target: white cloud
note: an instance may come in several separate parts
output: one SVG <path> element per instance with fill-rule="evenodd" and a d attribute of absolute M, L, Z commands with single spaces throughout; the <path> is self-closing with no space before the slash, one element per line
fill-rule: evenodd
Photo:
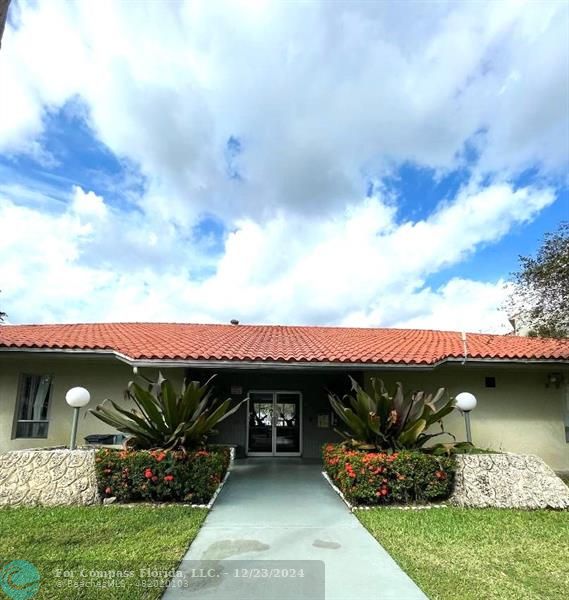
<path fill-rule="evenodd" d="M 76 214 L 81 218 L 88 220 L 92 218 L 99 219 L 104 219 L 107 215 L 107 208 L 103 198 L 92 192 L 86 192 L 78 186 L 73 186 L 73 195 L 71 207 L 72 212 Z"/>
<path fill-rule="evenodd" d="M 476 134 L 481 145 L 480 168 L 486 172 L 513 171 L 536 165 L 549 172 L 567 167 L 569 80 L 569 49 L 566 43 L 569 7 L 563 3 L 489 2 L 427 5 L 378 3 L 263 3 L 253 10 L 233 2 L 151 3 L 71 3 L 54 1 L 46 3 L 22 3 L 19 30 L 7 29 L 0 69 L 0 82 L 10 93 L 0 95 L 0 149 L 31 147 L 37 142 L 43 111 L 77 95 L 87 103 L 96 135 L 114 151 L 139 163 L 151 186 L 143 206 L 187 224 L 204 208 L 224 217 L 271 217 L 283 207 L 305 214 L 345 207 L 362 195 L 362 168 L 385 169 L 395 161 L 412 161 L 438 169 L 453 169 L 460 161 L 464 144 Z M 223 149 L 230 134 L 239 136 L 245 149 L 240 161 L 244 180 L 240 183 L 226 179 Z"/>
<path fill-rule="evenodd" d="M 512 330 L 507 320 L 508 316 L 501 308 L 505 302 L 508 289 L 506 283 L 501 279 L 493 283 L 474 281 L 461 278 L 454 278 L 437 290 L 426 289 L 419 292 L 411 299 L 416 316 L 398 321 L 393 325 L 401 327 L 441 329 L 474 332 L 487 332 L 506 333 Z"/>
<path fill-rule="evenodd" d="M 10 282 L 2 298 L 13 321 L 134 320 L 227 321 L 234 317 L 246 322 L 390 325 L 432 325 L 472 329 L 488 328 L 494 330 L 504 325 L 506 316 L 496 311 L 503 298 L 502 285 L 456 278 L 436 291 L 426 286 L 429 276 L 460 261 L 483 244 L 498 240 L 513 226 L 530 219 L 554 200 L 551 190 L 517 189 L 499 185 L 488 188 L 463 190 L 453 202 L 440 208 L 435 214 L 423 221 L 398 223 L 396 210 L 373 197 L 346 210 L 343 215 L 309 220 L 297 216 L 277 217 L 262 225 L 243 219 L 229 236 L 215 274 L 201 282 L 193 275 L 191 267 L 205 259 L 184 245 L 177 229 L 162 230 L 156 244 L 146 243 L 153 236 L 152 225 L 113 213 L 114 234 L 107 218 L 84 220 L 85 210 L 77 215 L 77 202 L 94 202 L 97 212 L 104 203 L 103 199 L 77 188 L 66 212 L 46 214 L 0 198 L 0 221 L 10 234 L 0 239 L 0 281 Z M 141 239 L 149 258 L 139 260 Z M 166 248 L 167 265 L 163 267 L 161 248 Z M 111 257 L 118 251 L 124 259 Z"/>
<path fill-rule="evenodd" d="M 503 238 L 514 227 L 529 222 L 555 198 L 548 187 L 513 188 L 514 175 L 531 166 L 546 179 L 566 170 L 569 133 L 569 50 L 566 43 L 569 7 L 562 3 L 282 3 L 276 2 L 76 3 L 54 0 L 45 3 L 19 2 L 11 6 L 18 28 L 7 27 L 0 64 L 0 151 L 6 154 L 26 152 L 47 164 L 52 160 L 43 146 L 46 113 L 77 97 L 85 104 L 92 133 L 116 155 L 138 165 L 147 185 L 128 212 L 86 188 L 74 187 L 64 199 L 8 182 L 0 186 L 0 280 L 2 309 L 15 321 L 139 319 L 225 321 L 233 317 L 252 322 L 431 325 L 471 329 L 503 327 L 503 318 L 493 309 L 501 303 L 502 283 L 455 277 L 434 291 L 428 285 L 429 277 L 464 260 L 479 248 Z M 398 211 L 396 198 L 363 198 L 367 178 L 376 180 L 406 161 L 444 173 L 463 165 L 468 144 L 479 149 L 470 183 L 424 218 L 412 220 Z M 222 256 L 213 255 L 194 239 L 194 226 L 205 212 L 222 220 L 228 232 Z M 238 137 L 244 150 L 235 159 L 240 178 L 227 175 L 226 144 L 230 135 Z"/>

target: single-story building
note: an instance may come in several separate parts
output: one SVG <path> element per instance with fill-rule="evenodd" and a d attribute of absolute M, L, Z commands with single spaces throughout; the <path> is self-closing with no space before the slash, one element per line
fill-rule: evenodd
<path fill-rule="evenodd" d="M 64 401 L 66 390 L 81 385 L 91 392 L 91 407 L 109 397 L 122 403 L 124 390 L 133 376 L 132 367 L 163 370 L 164 375 L 180 383 L 186 377 L 202 380 L 216 372 L 217 395 L 250 400 L 222 424 L 216 442 L 236 444 L 243 455 L 318 457 L 324 442 L 337 440 L 326 391 L 348 392 L 350 374 L 365 386 L 372 376 L 381 377 L 389 387 L 401 380 L 406 390 L 447 388 L 451 396 L 466 390 L 477 396 L 478 405 L 471 417 L 474 443 L 478 446 L 539 455 L 555 470 L 569 471 L 569 341 L 498 335 L 403 329 L 149 323 L 109 323 L 50 325 L 0 325 L 0 451 L 68 443 L 72 410 Z M 79 437 L 113 431 L 86 411 L 79 424 Z M 465 440 L 464 419 L 457 410 L 445 419 L 446 428 L 460 440 Z"/>

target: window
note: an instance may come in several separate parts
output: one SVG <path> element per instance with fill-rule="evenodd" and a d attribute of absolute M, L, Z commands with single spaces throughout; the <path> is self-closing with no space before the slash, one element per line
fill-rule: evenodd
<path fill-rule="evenodd" d="M 14 434 L 13 438 L 47 438 L 48 432 L 48 411 L 53 379 L 52 375 L 45 375 L 23 374 L 20 380 L 19 390 L 16 408 L 16 418 Z"/>
<path fill-rule="evenodd" d="M 485 387 L 488 388 L 496 388 L 496 378 L 492 376 L 488 376 L 486 377 L 485 378 Z"/>

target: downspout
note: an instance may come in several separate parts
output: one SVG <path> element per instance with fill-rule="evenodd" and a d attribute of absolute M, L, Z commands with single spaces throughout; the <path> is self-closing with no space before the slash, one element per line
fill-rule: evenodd
<path fill-rule="evenodd" d="M 466 334 L 464 331 L 461 333 L 461 337 L 463 344 L 463 352 L 464 356 L 461 364 L 464 365 L 467 361 L 468 354 L 467 345 L 467 339 Z"/>
<path fill-rule="evenodd" d="M 564 407 L 565 433 L 565 442 L 569 445 L 569 369 L 565 374 L 565 385 L 563 386 L 565 390 L 563 401 Z"/>

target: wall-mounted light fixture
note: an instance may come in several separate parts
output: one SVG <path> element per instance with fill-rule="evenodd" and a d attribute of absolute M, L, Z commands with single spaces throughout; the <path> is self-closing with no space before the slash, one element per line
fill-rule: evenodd
<path fill-rule="evenodd" d="M 559 389 L 561 384 L 563 380 L 563 376 L 560 372 L 557 372 L 553 373 L 549 373 L 547 376 L 546 388 L 553 387 Z"/>

